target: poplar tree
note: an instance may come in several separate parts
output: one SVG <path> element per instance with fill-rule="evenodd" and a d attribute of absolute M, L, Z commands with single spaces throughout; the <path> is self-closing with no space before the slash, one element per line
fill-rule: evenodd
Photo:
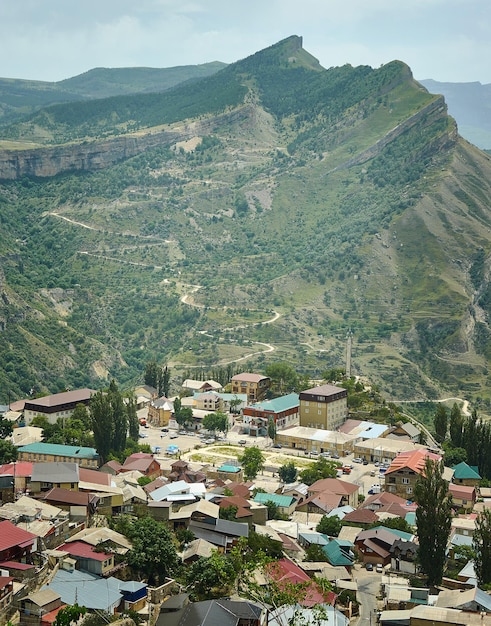
<path fill-rule="evenodd" d="M 477 517 L 475 523 L 475 529 L 473 535 L 473 541 L 472 545 L 474 552 L 474 567 L 479 586 L 486 585 L 491 583 L 491 509 L 484 509 Z"/>
<path fill-rule="evenodd" d="M 414 496 L 418 506 L 416 510 L 416 523 L 419 542 L 418 557 L 421 568 L 428 578 L 428 585 L 433 586 L 439 585 L 442 580 L 445 561 L 447 544 L 450 533 L 452 514 L 452 499 L 448 489 L 448 484 L 443 477 L 443 461 L 434 461 L 427 456 L 423 472 L 415 484 Z"/>

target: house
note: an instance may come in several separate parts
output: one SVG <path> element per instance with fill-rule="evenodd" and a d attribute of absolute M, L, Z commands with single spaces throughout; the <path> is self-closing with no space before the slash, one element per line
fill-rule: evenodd
<path fill-rule="evenodd" d="M 402 440 L 411 441 L 414 443 L 420 443 L 421 431 L 415 426 L 409 422 L 405 423 L 399 422 L 391 428 L 390 432 L 386 436 L 387 438 L 394 439 L 400 441 Z"/>
<path fill-rule="evenodd" d="M 452 481 L 454 484 L 463 485 L 474 487 L 477 489 L 480 483 L 481 477 L 479 474 L 477 466 L 469 466 L 466 462 L 462 462 L 457 465 L 452 467 L 453 473 Z"/>
<path fill-rule="evenodd" d="M 37 552 L 37 535 L 17 527 L 8 520 L 0 521 L 0 562 L 5 561 L 17 561 L 25 563 L 31 563 L 33 555 Z"/>
<path fill-rule="evenodd" d="M 248 601 L 240 600 L 221 599 L 189 603 L 171 613 L 166 612 L 165 604 L 157 620 L 156 626 L 166 626 L 170 623 L 175 626 L 267 626 L 267 614 L 265 609 L 261 606 Z"/>
<path fill-rule="evenodd" d="M 417 481 L 424 471 L 425 463 L 428 458 L 433 461 L 440 462 L 442 458 L 441 456 L 424 449 L 420 449 L 409 452 L 403 452 L 394 459 L 385 473 L 385 491 L 396 494 L 404 498 L 411 499 L 414 492 L 414 488 Z"/>
<path fill-rule="evenodd" d="M 185 379 L 181 385 L 184 390 L 194 392 L 219 392 L 223 391 L 223 386 L 219 383 L 215 381 L 211 380 L 202 381 L 191 379 Z"/>
<path fill-rule="evenodd" d="M 461 591 L 453 589 L 451 590 L 442 590 L 437 597 L 435 606 L 438 607 L 457 609 L 474 613 L 491 613 L 491 596 L 487 593 L 478 587 Z"/>
<path fill-rule="evenodd" d="M 236 394 L 208 391 L 210 392 L 195 393 L 193 397 L 195 409 L 211 412 L 230 412 L 232 408 L 234 413 L 239 413 L 247 404 L 247 394 Z"/>
<path fill-rule="evenodd" d="M 104 611 L 112 615 L 121 605 L 123 596 L 118 586 L 112 577 L 102 578 L 87 571 L 83 571 L 75 569 L 70 571 L 61 568 L 56 571 L 48 586 L 44 586 L 40 591 L 51 590 L 59 594 L 63 603 L 70 605 L 78 604 L 85 607 L 90 611 Z"/>
<path fill-rule="evenodd" d="M 13 597 L 13 584 L 14 578 L 11 576 L 0 575 L 0 620 L 1 618 L 1 612 L 11 604 Z"/>
<path fill-rule="evenodd" d="M 95 513 L 98 501 L 98 497 L 94 494 L 74 491 L 55 487 L 49 491 L 41 493 L 39 497 L 43 501 L 69 512 L 71 521 L 80 521 L 84 522 L 88 521 L 89 517 Z"/>
<path fill-rule="evenodd" d="M 299 395 L 299 400 L 300 426 L 330 430 L 336 430 L 345 420 L 348 414 L 347 403 L 347 391 L 346 389 L 327 384 L 302 391 Z"/>
<path fill-rule="evenodd" d="M 111 544 L 111 551 L 121 555 L 125 554 L 130 550 L 132 546 L 128 539 L 124 535 L 106 527 L 92 527 L 90 528 L 85 528 L 70 537 L 66 539 L 66 543 L 78 542 L 82 542 L 94 547 L 103 548 L 105 544 Z"/>
<path fill-rule="evenodd" d="M 274 422 L 277 431 L 292 425 L 299 425 L 299 396 L 295 392 L 287 395 L 272 399 L 260 402 L 244 407 L 242 412 L 244 426 L 243 431 L 253 436 L 262 435 L 266 435 L 270 419 Z"/>
<path fill-rule="evenodd" d="M 364 508 L 358 508 L 348 513 L 344 516 L 343 521 L 348 524 L 358 525 L 364 527 L 368 526 L 379 520 L 378 516 L 375 512 L 370 509 Z"/>
<path fill-rule="evenodd" d="M 80 478 L 79 469 L 79 464 L 72 462 L 33 462 L 32 474 L 29 486 L 30 491 L 34 494 L 50 490 L 55 487 L 78 491 Z"/>
<path fill-rule="evenodd" d="M 356 436 L 337 431 L 327 430 L 319 428 L 312 428 L 304 426 L 292 426 L 284 430 L 277 432 L 275 441 L 285 447 L 289 447 L 295 450 L 301 451 L 307 454 L 311 452 L 316 453 L 336 453 L 341 457 L 353 451 L 354 446 L 358 440 Z"/>
<path fill-rule="evenodd" d="M 274 494 L 264 493 L 258 492 L 254 497 L 254 502 L 265 505 L 269 502 L 272 502 L 277 507 L 279 512 L 284 515 L 289 516 L 292 514 L 295 509 L 297 502 L 295 498 L 291 496 L 285 495 Z"/>
<path fill-rule="evenodd" d="M 291 584 L 304 584 L 306 585 L 304 598 L 299 601 L 302 606 L 309 607 L 325 603 L 333 605 L 337 595 L 331 591 L 324 593 L 310 577 L 296 564 L 288 559 L 284 558 L 268 564 L 265 569 L 267 576 L 276 583 L 280 590 L 283 589 L 287 590 Z"/>
<path fill-rule="evenodd" d="M 24 419 L 26 426 L 30 425 L 35 416 L 41 416 L 46 417 L 50 424 L 56 424 L 58 419 L 65 419 L 71 417 L 75 408 L 79 403 L 88 406 L 91 398 L 97 391 L 85 388 L 79 390 L 63 392 L 34 399 L 25 400 L 24 405 Z"/>
<path fill-rule="evenodd" d="M 187 564 L 191 563 L 202 557 L 205 558 L 209 558 L 216 549 L 216 547 L 212 544 L 203 539 L 196 539 L 191 541 L 184 550 L 181 555 L 182 563 Z"/>
<path fill-rule="evenodd" d="M 409 574 L 416 574 L 418 570 L 416 560 L 418 547 L 419 547 L 417 543 L 411 540 L 406 540 L 402 538 L 397 538 L 389 549 L 391 561 L 391 569 L 397 572 L 401 572 Z"/>
<path fill-rule="evenodd" d="M 21 494 L 26 492 L 28 482 L 32 473 L 32 462 L 22 462 L 16 461 L 16 462 L 5 464 L 0 466 L 0 500 L 3 502 L 9 502 L 13 500 Z"/>
<path fill-rule="evenodd" d="M 71 541 L 63 544 L 57 548 L 58 551 L 67 553 L 71 557 L 77 561 L 78 569 L 100 576 L 108 575 L 110 571 L 114 568 L 114 555 L 96 550 L 95 547 L 83 541 Z"/>
<path fill-rule="evenodd" d="M 127 472 L 137 470 L 141 472 L 145 476 L 149 478 L 154 479 L 161 475 L 161 470 L 159 462 L 155 459 L 153 455 L 148 453 L 134 453 L 125 460 L 120 472 Z"/>
<path fill-rule="evenodd" d="M 398 530 L 386 528 L 382 526 L 377 527 L 361 531 L 357 536 L 355 540 L 355 546 L 364 563 L 381 564 L 385 566 L 390 562 L 391 553 L 390 550 L 394 543 L 400 539 L 411 541 L 413 540 L 413 535 Z"/>
<path fill-rule="evenodd" d="M 138 404 L 138 408 L 142 408 L 141 407 L 143 403 L 147 403 L 157 398 L 158 392 L 156 388 L 150 385 L 143 384 L 145 385 L 139 385 L 134 388 L 134 396 L 137 400 Z"/>
<path fill-rule="evenodd" d="M 179 460 L 171 463 L 171 471 L 168 476 L 169 481 L 173 482 L 182 480 L 188 483 L 205 483 L 207 478 L 206 474 L 204 472 L 190 469 L 188 462 L 183 460 Z"/>
<path fill-rule="evenodd" d="M 322 547 L 322 550 L 326 556 L 330 565 L 337 567 L 341 566 L 350 569 L 353 565 L 355 556 L 353 551 L 354 545 L 349 541 L 333 537 L 328 537 L 329 541 Z"/>
<path fill-rule="evenodd" d="M 322 493 L 331 493 L 341 496 L 341 506 L 345 506 L 347 505 L 356 508 L 358 504 L 358 495 L 359 487 L 355 484 L 335 478 L 328 478 L 324 479 L 320 479 L 308 487 L 308 496 L 310 497 Z"/>
<path fill-rule="evenodd" d="M 152 400 L 149 405 L 147 419 L 152 424 L 159 427 L 164 427 L 168 426 L 173 414 L 174 406 L 173 402 L 164 396 Z"/>
<path fill-rule="evenodd" d="M 20 606 L 21 624 L 28 624 L 34 626 L 40 626 L 47 614 L 61 608 L 63 604 L 59 593 L 51 589 L 47 588 L 27 595 L 20 602 Z"/>
<path fill-rule="evenodd" d="M 18 449 L 19 461 L 46 462 L 74 462 L 84 467 L 97 469 L 99 464 L 99 456 L 97 452 L 94 448 L 77 446 L 71 446 L 60 444 L 54 444 L 38 442 L 38 443 L 29 444 Z"/>
<path fill-rule="evenodd" d="M 241 373 L 232 377 L 231 382 L 231 394 L 246 394 L 248 402 L 251 403 L 260 401 L 264 399 L 271 384 L 271 381 L 269 377 L 253 373 Z"/>
<path fill-rule="evenodd" d="M 249 528 L 248 524 L 225 520 L 219 519 L 209 519 L 205 521 L 190 520 L 189 528 L 197 538 L 202 538 L 213 544 L 220 552 L 229 552 L 237 543 L 240 537 L 248 538 L 249 534 Z"/>
<path fill-rule="evenodd" d="M 452 506 L 457 509 L 462 509 L 469 512 L 473 509 L 477 499 L 476 490 L 474 486 L 468 486 L 461 484 L 449 483 L 449 492 L 452 496 Z"/>

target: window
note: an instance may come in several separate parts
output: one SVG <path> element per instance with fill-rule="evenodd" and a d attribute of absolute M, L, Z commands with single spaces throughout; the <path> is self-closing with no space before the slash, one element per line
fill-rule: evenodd
<path fill-rule="evenodd" d="M 402 484 L 408 485 L 410 481 L 409 482 L 409 478 L 403 477 L 402 480 Z"/>
<path fill-rule="evenodd" d="M 407 495 L 408 494 L 412 494 L 413 490 L 411 486 L 408 486 L 406 490 Z"/>

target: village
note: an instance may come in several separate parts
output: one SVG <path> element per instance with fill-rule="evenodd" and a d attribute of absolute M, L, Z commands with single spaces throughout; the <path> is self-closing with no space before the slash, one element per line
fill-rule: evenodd
<path fill-rule="evenodd" d="M 139 425 L 139 440 L 151 450 L 133 453 L 124 460 L 103 462 L 95 448 L 43 442 L 43 430 L 31 424 L 41 415 L 51 424 L 68 419 L 78 405 L 89 405 L 95 390 L 83 389 L 19 401 L 0 408 L 1 418 L 13 424 L 11 439 L 17 450 L 17 460 L 0 466 L 0 623 L 51 626 L 64 607 L 79 606 L 90 612 L 116 615 L 130 612 L 150 626 L 210 624 L 250 625 L 316 623 L 337 626 L 379 624 L 383 626 L 437 624 L 442 625 L 491 624 L 491 596 L 479 587 L 472 560 L 464 556 L 471 547 L 478 514 L 491 506 L 491 488 L 482 487 L 478 468 L 463 462 L 443 469 L 454 509 L 446 555 L 456 566 L 454 578 L 444 577 L 437 590 L 420 586 L 414 490 L 428 459 L 440 462 L 443 452 L 415 422 L 378 423 L 349 416 L 346 388 L 324 383 L 302 391 L 268 399 L 269 377 L 247 371 L 233 376 L 226 389 L 214 380 L 184 380 L 178 406 L 191 409 L 184 428 L 175 417 L 175 399 L 159 396 L 156 389 L 146 384 L 134 389 Z M 173 536 L 186 535 L 178 550 L 179 561 L 190 568 L 220 555 L 239 557 L 252 535 L 273 541 L 280 554 L 253 572 L 254 595 L 237 580 L 226 596 L 197 600 L 186 586 L 170 576 L 156 583 L 148 577 L 128 581 L 124 562 L 134 547 L 127 536 L 111 528 L 108 521 L 122 517 L 149 518 L 165 525 Z M 288 583 L 303 589 L 303 595 L 277 607 L 272 589 L 284 591 Z M 227 415 L 225 426 L 204 429 L 208 415 Z"/>

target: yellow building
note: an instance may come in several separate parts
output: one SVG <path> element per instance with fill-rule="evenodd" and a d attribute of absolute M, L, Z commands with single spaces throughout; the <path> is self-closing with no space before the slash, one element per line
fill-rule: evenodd
<path fill-rule="evenodd" d="M 269 377 L 252 373 L 241 373 L 232 377 L 231 382 L 231 394 L 246 394 L 248 403 L 260 401 L 265 398 L 266 393 L 270 386 L 271 381 Z"/>
<path fill-rule="evenodd" d="M 335 430 L 344 423 L 348 413 L 347 404 L 347 391 L 346 389 L 327 384 L 321 386 L 302 391 L 299 396 L 299 400 L 300 426 L 330 430 Z"/>

